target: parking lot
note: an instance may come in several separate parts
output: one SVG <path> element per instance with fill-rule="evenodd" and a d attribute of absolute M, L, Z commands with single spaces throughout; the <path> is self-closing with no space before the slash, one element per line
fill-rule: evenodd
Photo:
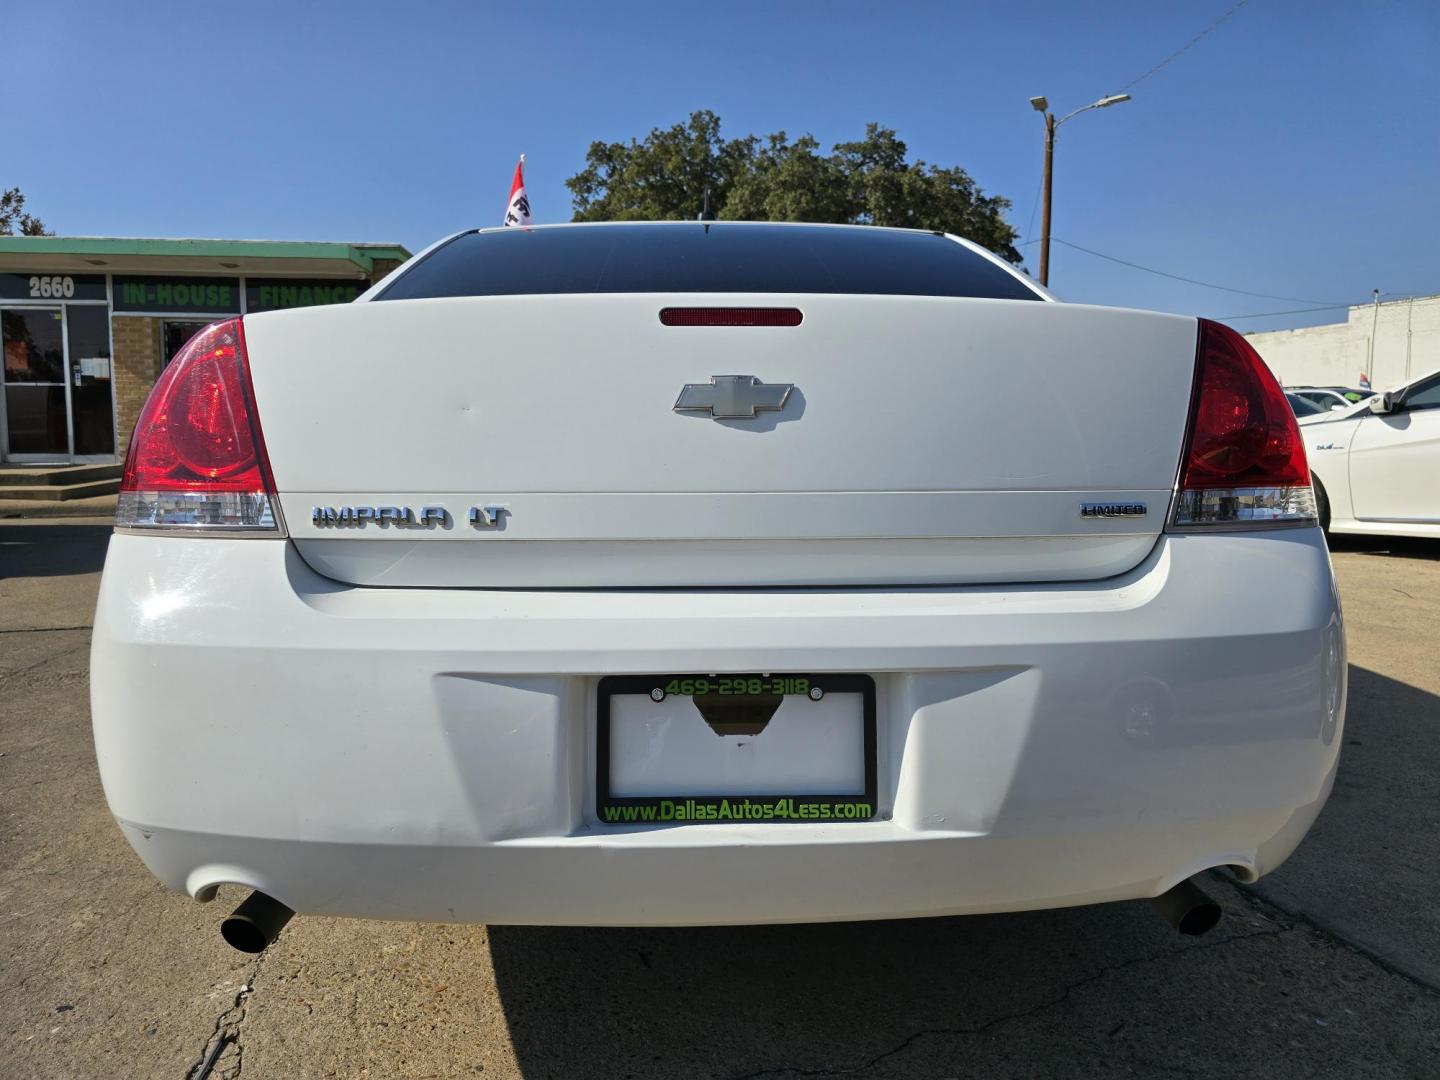
<path fill-rule="evenodd" d="M 0 1077 L 187 1077 L 222 1037 L 215 1077 L 759 1077 L 1440 1076 L 1440 797 L 1440 543 L 1340 540 L 1335 545 L 1352 661 L 1344 752 L 1334 796 L 1310 837 L 1287 865 L 1250 889 L 1215 874 L 1209 884 L 1227 912 L 1219 928 L 1199 940 L 1181 939 L 1142 902 L 1012 915 L 884 923 L 717 929 L 602 930 L 420 925 L 298 918 L 258 960 L 223 945 L 217 923 L 241 895 L 232 889 L 208 907 L 169 893 L 151 879 L 109 818 L 94 765 L 87 696 L 89 627 L 109 525 L 79 522 L 0 525 Z"/>

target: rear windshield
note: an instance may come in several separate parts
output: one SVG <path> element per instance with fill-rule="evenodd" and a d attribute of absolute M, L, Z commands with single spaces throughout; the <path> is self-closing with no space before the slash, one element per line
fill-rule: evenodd
<path fill-rule="evenodd" d="M 1019 278 L 983 256 L 939 234 L 859 227 L 679 222 L 525 229 L 513 228 L 465 233 L 439 248 L 404 273 L 376 298 L 382 300 L 521 294 L 727 292 L 883 294 L 1033 300 L 1042 299 Z"/>

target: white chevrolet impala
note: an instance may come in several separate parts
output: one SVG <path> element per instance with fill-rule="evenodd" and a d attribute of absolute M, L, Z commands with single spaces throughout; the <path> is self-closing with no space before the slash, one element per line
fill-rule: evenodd
<path fill-rule="evenodd" d="M 254 891 L 223 927 L 237 948 L 262 949 L 293 912 L 418 920 L 611 925 L 759 923 L 993 912 L 1152 897 L 1183 931 L 1202 931 L 1219 913 L 1187 879 L 1218 866 L 1253 881 L 1289 856 L 1324 805 L 1335 773 L 1347 682 L 1341 615 L 1299 431 L 1279 386 L 1239 334 L 1207 320 L 1061 303 L 979 247 L 939 233 L 862 227 L 671 222 L 469 231 L 435 245 L 352 305 L 245 316 L 200 333 L 159 379 L 132 438 L 97 610 L 92 661 L 94 734 L 107 798 L 125 836 L 159 879 L 203 902 L 225 883 Z"/>

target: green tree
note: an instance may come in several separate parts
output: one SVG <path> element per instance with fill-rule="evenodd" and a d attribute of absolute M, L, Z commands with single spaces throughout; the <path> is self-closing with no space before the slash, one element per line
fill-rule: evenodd
<path fill-rule="evenodd" d="M 723 205 L 736 179 L 747 169 L 756 149 L 754 137 L 726 142 L 720 138 L 720 119 L 709 111 L 693 112 L 688 123 L 651 131 L 643 143 L 592 143 L 588 151 L 586 168 L 565 182 L 572 193 L 576 221 L 643 220 L 696 217 L 703 209 L 707 191 L 713 208 Z"/>
<path fill-rule="evenodd" d="M 720 135 L 720 119 L 710 111 L 697 111 L 685 123 L 654 130 L 642 141 L 591 144 L 585 169 L 568 180 L 577 221 L 694 219 L 702 210 L 708 191 L 710 208 L 719 219 L 875 224 L 945 231 L 971 239 L 1013 263 L 1020 263 L 1016 232 L 1004 219 L 1010 200 L 985 194 L 962 168 L 906 161 L 907 147 L 894 130 L 870 123 L 862 140 L 837 144 L 827 156 L 809 133 L 791 141 L 783 131 L 762 139 L 752 136 L 726 141 Z"/>
<path fill-rule="evenodd" d="M 750 159 L 746 171 L 735 181 L 723 205 L 716 208 L 717 217 L 732 220 L 837 222 L 852 220 L 849 180 L 835 159 L 819 154 L 819 143 L 808 134 L 790 143 L 784 131 L 769 136 L 766 145 L 758 149 Z"/>
<path fill-rule="evenodd" d="M 0 192 L 0 235 L 14 235 L 17 227 L 20 235 L 29 236 L 53 235 L 39 218 L 24 211 L 25 197 L 18 187 L 13 187 Z"/>

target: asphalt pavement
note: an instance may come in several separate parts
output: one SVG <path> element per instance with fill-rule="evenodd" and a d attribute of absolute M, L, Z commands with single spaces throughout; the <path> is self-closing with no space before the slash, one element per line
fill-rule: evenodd
<path fill-rule="evenodd" d="M 802 1078 L 1093 1077 L 1440 1077 L 1440 797 L 1440 543 L 1342 540 L 1335 544 L 1352 664 L 1345 746 L 1334 796 L 1310 836 L 1290 861 L 1253 889 L 1210 875 L 1227 917 L 1207 937 L 1182 940 L 1141 902 L 1012 915 L 860 924 L 710 929 L 614 930 L 445 926 L 297 918 L 259 959 L 235 953 L 220 941 L 217 922 L 242 896 L 236 889 L 203 906 L 158 886 L 125 844 L 106 809 L 92 753 L 87 686 L 89 627 L 109 525 L 72 521 L 0 525 L 0 1078 L 187 1078 L 219 1044 L 214 1077 Z"/>

